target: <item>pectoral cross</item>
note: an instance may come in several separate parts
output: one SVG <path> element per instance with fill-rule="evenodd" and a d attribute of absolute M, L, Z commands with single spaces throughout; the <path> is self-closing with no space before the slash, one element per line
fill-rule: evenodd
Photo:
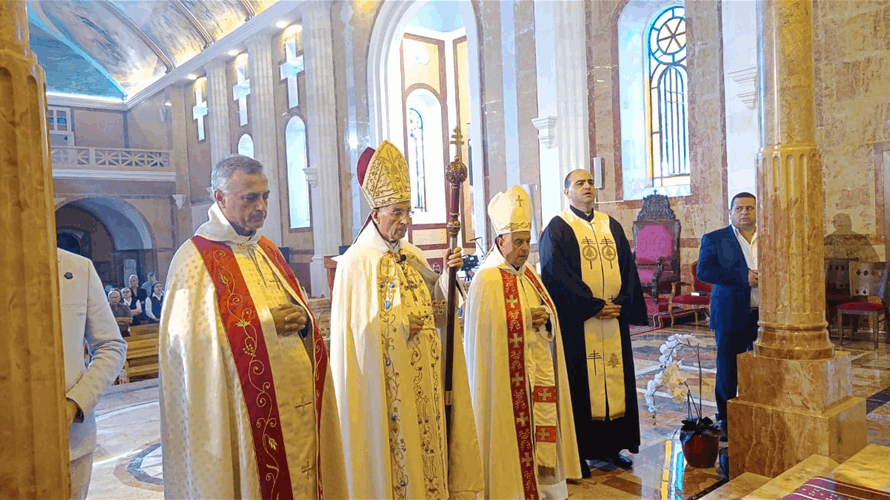
<path fill-rule="evenodd" d="M 292 108 L 299 105 L 299 98 L 298 77 L 304 70 L 304 61 L 302 53 L 297 57 L 296 50 L 295 39 L 292 38 L 285 43 L 286 55 L 286 59 L 284 63 L 280 65 L 280 80 L 287 79 L 288 103 L 288 107 Z"/>
<path fill-rule="evenodd" d="M 241 126 L 248 124 L 247 105 L 247 96 L 251 94 L 250 87 L 250 80 L 246 78 L 247 68 L 247 63 L 246 58 L 237 67 L 236 73 L 237 75 L 237 84 L 233 86 L 233 97 L 239 104 L 239 117 Z"/>
<path fill-rule="evenodd" d="M 587 356 L 587 359 L 593 361 L 594 375 L 598 374 L 597 373 L 596 367 L 597 365 L 596 361 L 598 360 L 602 360 L 603 358 L 602 354 L 594 350 L 592 353 Z"/>
<path fill-rule="evenodd" d="M 208 115 L 208 109 L 207 102 L 203 96 L 203 89 L 200 87 L 195 88 L 196 104 L 193 108 L 193 119 L 197 121 L 198 137 L 199 141 L 203 141 L 205 138 L 204 121 L 204 117 Z"/>

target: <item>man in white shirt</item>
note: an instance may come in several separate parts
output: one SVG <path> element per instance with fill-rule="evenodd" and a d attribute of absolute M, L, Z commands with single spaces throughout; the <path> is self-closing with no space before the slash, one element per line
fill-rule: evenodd
<path fill-rule="evenodd" d="M 736 356 L 753 348 L 753 343 L 757 336 L 759 313 L 759 297 L 757 256 L 756 201 L 754 194 L 743 192 L 733 197 L 730 208 L 731 214 L 731 226 L 703 235 L 697 270 L 698 279 L 712 284 L 710 326 L 715 332 L 717 347 L 717 371 L 715 385 L 715 397 L 717 405 L 717 420 L 725 433 L 727 401 L 736 396 L 738 378 Z M 725 435 L 720 439 L 725 441 Z"/>

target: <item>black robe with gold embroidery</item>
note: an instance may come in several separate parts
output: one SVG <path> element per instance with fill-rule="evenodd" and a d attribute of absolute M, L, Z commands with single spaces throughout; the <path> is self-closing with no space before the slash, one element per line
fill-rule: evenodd
<path fill-rule="evenodd" d="M 582 460 L 611 455 L 625 448 L 633 453 L 639 453 L 640 429 L 634 367 L 629 328 L 629 324 L 648 324 L 648 319 L 642 289 L 630 245 L 620 224 L 610 216 L 610 229 L 616 245 L 622 282 L 621 291 L 613 302 L 623 307 L 618 318 L 620 328 L 625 388 L 626 412 L 623 417 L 607 421 L 592 420 L 590 410 L 590 399 L 584 331 L 584 322 L 601 311 L 605 304 L 603 300 L 594 297 L 582 278 L 580 249 L 575 233 L 563 218 L 556 216 L 550 222 L 541 237 L 539 248 L 542 279 L 555 304 L 561 328 L 572 401 L 579 452 Z M 583 213 L 572 208 L 578 216 L 587 219 Z"/>

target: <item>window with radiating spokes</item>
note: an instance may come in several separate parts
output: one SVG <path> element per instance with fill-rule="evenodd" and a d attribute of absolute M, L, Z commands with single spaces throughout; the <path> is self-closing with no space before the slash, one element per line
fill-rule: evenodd
<path fill-rule="evenodd" d="M 647 95 L 647 117 L 649 133 L 649 148 L 648 155 L 650 174 L 653 187 L 684 185 L 689 185 L 688 130 L 687 99 L 688 91 L 688 76 L 686 64 L 687 46 L 687 34 L 685 14 L 685 6 L 675 5 L 664 9 L 654 16 L 644 41 L 648 54 Z"/>

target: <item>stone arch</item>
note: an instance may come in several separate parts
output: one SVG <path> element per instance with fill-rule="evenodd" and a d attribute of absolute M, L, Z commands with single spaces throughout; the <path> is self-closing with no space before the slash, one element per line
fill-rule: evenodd
<path fill-rule="evenodd" d="M 401 88 L 399 49 L 401 40 L 409 23 L 428 0 L 383 2 L 377 14 L 371 34 L 367 63 L 367 73 L 369 96 L 370 141 L 373 148 L 385 138 L 404 150 L 404 139 L 402 125 L 404 121 L 403 100 Z M 471 132 L 462 131 L 472 142 L 471 159 L 464 159 L 464 163 L 483 166 L 481 96 L 480 92 L 479 31 L 476 13 L 472 2 L 468 0 L 459 0 L 459 12 L 466 29 L 470 86 Z M 484 236 L 486 224 L 484 190 L 476 188 L 472 192 L 474 209 L 473 220 L 478 236 Z M 481 168 L 474 168 L 472 173 L 474 186 L 484 186 L 484 176 Z"/>

